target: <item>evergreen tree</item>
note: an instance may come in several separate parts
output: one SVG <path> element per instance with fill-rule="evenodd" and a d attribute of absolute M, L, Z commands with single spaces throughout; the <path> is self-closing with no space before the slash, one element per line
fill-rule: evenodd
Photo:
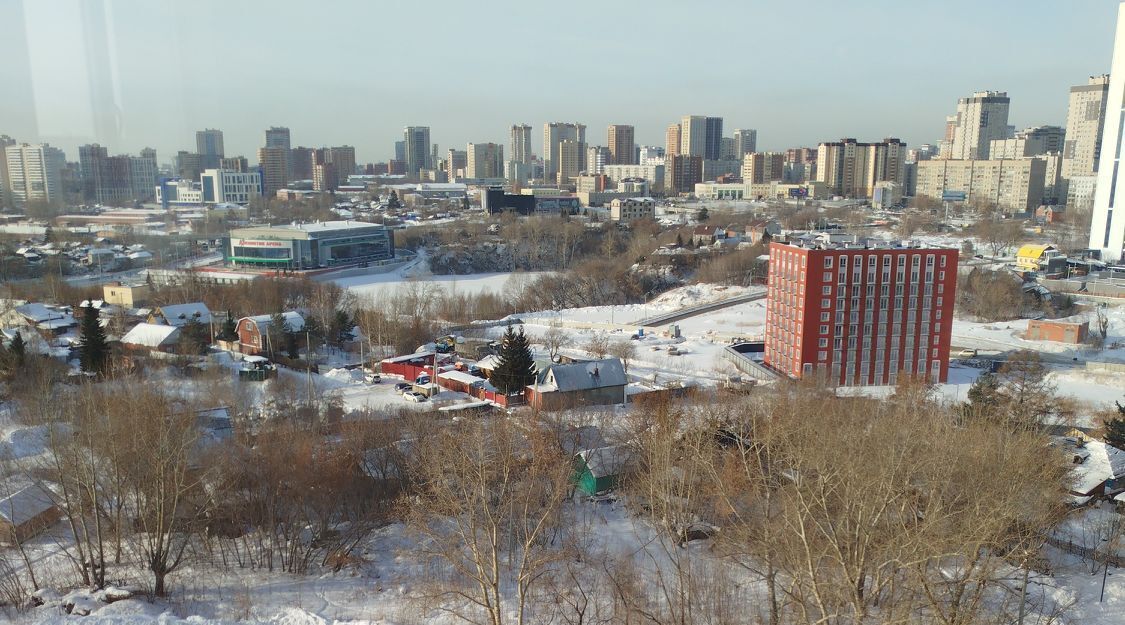
<path fill-rule="evenodd" d="M 270 316 L 269 325 L 267 329 L 269 351 L 271 356 L 282 350 L 286 341 L 286 334 L 287 324 L 285 318 L 280 311 Z"/>
<path fill-rule="evenodd" d="M 397 193 L 395 190 L 392 190 L 389 196 L 388 201 L 388 209 L 398 209 L 402 206 Z"/>
<path fill-rule="evenodd" d="M 54 234 L 52 228 L 49 226 L 47 226 L 44 231 L 44 242 L 49 243 L 54 241 Z"/>
<path fill-rule="evenodd" d="M 234 316 L 229 309 L 226 314 L 226 317 L 216 338 L 220 340 L 229 341 L 237 341 L 238 337 L 237 330 L 237 325 Z"/>
<path fill-rule="evenodd" d="M 15 361 L 16 365 L 22 365 L 24 361 L 26 352 L 26 346 L 23 338 L 20 332 L 16 331 L 15 335 L 12 340 L 10 346 L 10 352 Z"/>
<path fill-rule="evenodd" d="M 1000 394 L 1000 382 L 994 374 L 986 373 L 979 376 L 973 383 L 967 393 L 968 402 L 962 405 L 962 413 L 968 417 L 989 417 L 995 414 L 999 407 L 1002 398 Z"/>
<path fill-rule="evenodd" d="M 676 236 L 675 245 L 678 248 L 683 247 L 684 244 L 683 239 L 681 233 L 677 232 Z"/>
<path fill-rule="evenodd" d="M 341 310 L 337 310 L 331 322 L 331 327 L 329 328 L 328 337 L 336 346 L 340 346 L 352 339 L 352 330 L 355 325 L 346 311 Z"/>
<path fill-rule="evenodd" d="M 182 354 L 189 355 L 201 355 L 206 353 L 209 342 L 209 329 L 196 319 L 191 317 L 180 329 L 179 347 Z"/>
<path fill-rule="evenodd" d="M 1118 449 L 1125 450 L 1125 406 L 1119 402 L 1115 402 L 1119 416 L 1110 419 L 1105 422 L 1103 439 L 1105 443 Z"/>
<path fill-rule="evenodd" d="M 109 350 L 105 330 L 101 326 L 99 318 L 99 310 L 92 306 L 87 306 L 84 310 L 84 315 L 80 325 L 79 353 L 81 370 L 85 372 L 105 373 L 109 359 Z"/>
<path fill-rule="evenodd" d="M 505 333 L 500 350 L 498 363 L 490 379 L 493 385 L 502 393 L 506 395 L 518 394 L 528 385 L 535 381 L 535 369 L 529 342 L 522 327 L 517 334 L 510 324 Z"/>
<path fill-rule="evenodd" d="M 701 223 L 706 222 L 709 218 L 709 212 L 707 208 L 703 207 L 699 212 L 697 216 L 697 221 Z"/>

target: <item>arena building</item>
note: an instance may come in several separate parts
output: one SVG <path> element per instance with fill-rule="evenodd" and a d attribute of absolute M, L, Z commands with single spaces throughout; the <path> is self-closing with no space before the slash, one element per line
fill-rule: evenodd
<path fill-rule="evenodd" d="M 394 242 L 392 230 L 377 224 L 352 221 L 329 221 L 311 223 L 271 226 L 256 226 L 232 229 L 224 242 L 225 263 L 235 266 L 248 266 L 275 269 L 304 270 L 354 265 L 394 258 Z"/>

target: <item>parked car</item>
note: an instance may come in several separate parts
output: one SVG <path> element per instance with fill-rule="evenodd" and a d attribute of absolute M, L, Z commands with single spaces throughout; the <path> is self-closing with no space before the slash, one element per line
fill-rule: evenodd
<path fill-rule="evenodd" d="M 369 384 L 375 384 L 381 382 L 381 376 L 379 373 L 375 373 L 366 373 L 364 376 L 364 381 Z"/>
<path fill-rule="evenodd" d="M 419 402 L 424 402 L 427 400 L 426 396 L 421 393 L 414 391 L 409 391 L 402 394 L 405 401 L 418 403 Z"/>
<path fill-rule="evenodd" d="M 394 389 L 397 392 L 401 394 L 409 391 L 413 388 L 412 384 L 406 382 L 403 382 L 395 384 Z"/>
<path fill-rule="evenodd" d="M 972 358 L 978 356 L 978 350 L 974 349 L 967 348 L 961 350 L 957 355 L 961 358 Z"/>
<path fill-rule="evenodd" d="M 431 383 L 431 378 L 428 374 L 424 374 L 417 376 L 415 384 L 425 385 Z"/>

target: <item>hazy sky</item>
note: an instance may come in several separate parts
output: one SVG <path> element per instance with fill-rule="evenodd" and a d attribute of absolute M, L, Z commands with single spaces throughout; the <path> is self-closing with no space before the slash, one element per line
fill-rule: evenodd
<path fill-rule="evenodd" d="M 544 121 L 585 122 L 590 144 L 604 144 L 606 124 L 635 124 L 638 143 L 664 145 L 664 128 L 684 114 L 722 115 L 727 136 L 736 128 L 758 128 L 760 149 L 781 149 L 849 136 L 866 141 L 896 135 L 911 145 L 936 141 L 958 98 L 983 89 L 1007 90 L 1012 99 L 1010 122 L 1018 127 L 1065 123 L 1068 87 L 1109 69 L 1117 0 L 814 0 L 647 2 L 565 0 L 561 2 L 342 0 L 0 0 L 0 132 L 24 141 L 49 141 L 77 160 L 76 145 L 98 141 L 115 153 L 155 146 L 163 163 L 178 149 L 194 150 L 194 131 L 208 126 L 224 130 L 226 154 L 254 157 L 270 124 L 291 127 L 293 146 L 355 145 L 359 162 L 387 161 L 405 125 L 428 125 L 441 151 L 475 141 L 507 142 L 507 126 L 518 121 L 533 124 L 535 152 L 539 153 Z"/>

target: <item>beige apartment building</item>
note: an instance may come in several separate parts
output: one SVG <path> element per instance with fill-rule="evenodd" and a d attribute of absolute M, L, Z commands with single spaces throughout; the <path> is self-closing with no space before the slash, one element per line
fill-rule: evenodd
<path fill-rule="evenodd" d="M 490 143 L 468 143 L 466 151 L 465 178 L 474 179 L 501 178 L 505 177 L 503 150 L 502 144 Z"/>
<path fill-rule="evenodd" d="M 1047 161 L 1040 158 L 977 160 L 962 160 L 940 159 L 917 162 L 916 196 L 941 200 L 944 193 L 964 193 L 966 203 L 978 206 L 994 204 L 1002 210 L 1010 212 L 1021 212 L 1033 210 L 1039 206 L 1043 197 Z"/>
<path fill-rule="evenodd" d="M 974 92 L 971 97 L 958 99 L 957 114 L 946 120 L 951 126 L 952 141 L 949 159 L 987 159 L 989 155 L 990 142 L 995 139 L 1005 139 L 1009 137 L 1008 117 L 1010 104 L 1010 99 L 1005 92 L 993 91 Z"/>
<path fill-rule="evenodd" d="M 764 152 L 754 152 L 743 155 L 742 160 L 741 176 L 744 184 L 762 184 L 782 180 L 784 176 L 785 153 Z"/>
<path fill-rule="evenodd" d="M 820 143 L 817 154 L 816 180 L 823 183 L 835 194 L 847 197 L 872 197 L 877 182 L 888 181 L 904 184 L 906 144 L 896 138 L 887 138 L 877 143 L 861 143 L 852 138 L 845 138 L 837 142 Z"/>
<path fill-rule="evenodd" d="M 1091 76 L 1086 85 L 1074 86 L 1070 88 L 1066 133 L 1063 150 L 1062 176 L 1067 179 L 1082 176 L 1091 176 L 1098 171 L 1102 135 L 1106 117 L 1109 74 L 1104 74 L 1099 76 Z"/>
<path fill-rule="evenodd" d="M 557 161 L 556 183 L 561 187 L 571 186 L 575 179 L 583 170 L 583 164 L 585 153 L 585 143 L 571 140 L 561 140 L 556 149 Z"/>
<path fill-rule="evenodd" d="M 632 125 L 625 125 L 616 124 L 608 126 L 607 138 L 609 154 L 609 158 L 606 164 L 630 165 L 636 163 L 635 130 Z"/>

